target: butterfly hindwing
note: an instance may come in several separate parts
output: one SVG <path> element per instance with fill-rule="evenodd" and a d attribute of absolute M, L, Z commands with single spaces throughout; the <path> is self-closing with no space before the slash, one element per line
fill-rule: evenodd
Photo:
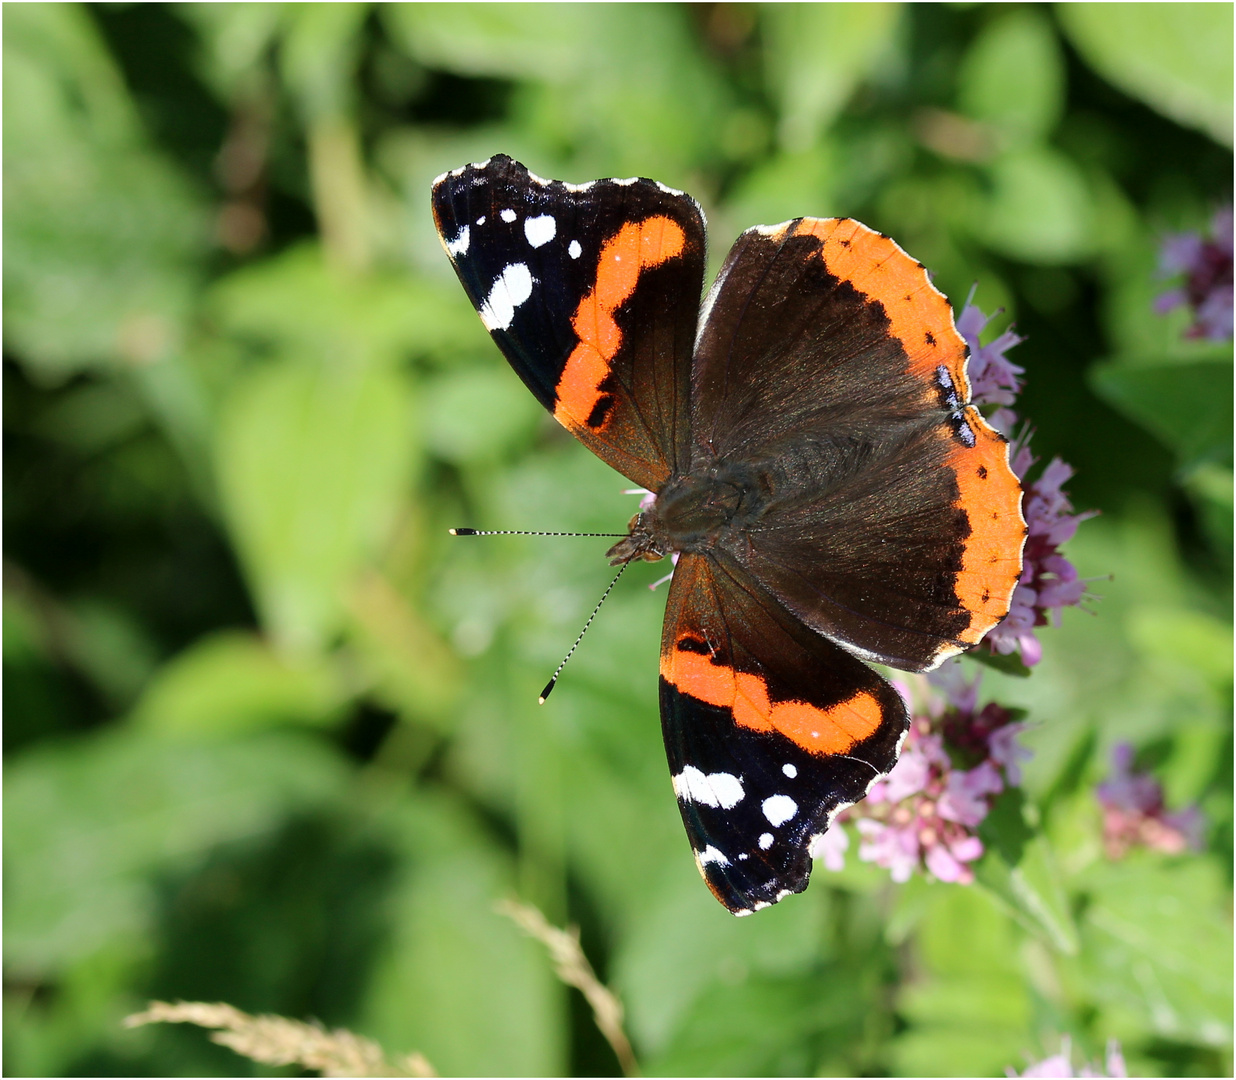
<path fill-rule="evenodd" d="M 660 691 L 663 733 L 679 806 L 699 870 L 716 897 L 735 914 L 745 914 L 807 887 L 813 840 L 824 832 L 837 809 L 861 799 L 873 782 L 892 768 L 910 720 L 900 695 L 887 681 L 835 644 L 796 621 L 738 567 L 703 555 L 682 555 L 672 580 L 662 643 Z"/>
<path fill-rule="evenodd" d="M 806 219 L 744 232 L 730 254 L 707 303 L 695 361 L 692 414 L 695 472 L 708 460 L 758 462 L 769 495 L 764 513 L 731 548 L 735 558 L 805 623 L 866 657 L 909 670 L 925 670 L 976 642 L 1006 614 L 1020 570 L 1025 525 L 1020 513 L 1021 485 L 1008 466 L 1007 445 L 968 402 L 967 353 L 945 298 L 931 284 L 924 270 L 892 241 L 849 219 Z"/>
<path fill-rule="evenodd" d="M 655 490 L 678 468 L 687 440 L 690 366 L 704 273 L 705 229 L 701 208 L 690 197 L 651 180 L 600 180 L 581 185 L 542 180 L 505 155 L 442 175 L 435 183 L 431 200 L 439 235 L 467 293 L 495 341 L 527 386 L 563 425 L 606 462 L 642 486 Z"/>

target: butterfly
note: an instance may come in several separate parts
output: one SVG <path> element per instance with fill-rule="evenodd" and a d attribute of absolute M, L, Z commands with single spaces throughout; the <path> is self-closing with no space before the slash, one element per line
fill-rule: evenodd
<path fill-rule="evenodd" d="M 746 915 L 805 889 L 820 839 L 840 810 L 858 801 L 896 762 L 911 721 L 902 695 L 869 662 L 920 673 L 977 644 L 1008 612 L 1027 531 L 1006 442 L 969 402 L 968 353 L 945 297 L 933 287 L 924 268 L 887 237 L 851 219 L 804 218 L 750 229 L 739 236 L 703 302 L 706 232 L 702 208 L 690 196 L 650 179 L 606 179 L 578 185 L 541 179 L 504 154 L 445 173 L 432 186 L 432 208 L 441 242 L 484 326 L 528 389 L 589 450 L 655 497 L 608 553 L 613 564 L 675 555 L 660 652 L 660 712 L 673 786 L 698 869 L 716 898 L 736 915 Z"/>

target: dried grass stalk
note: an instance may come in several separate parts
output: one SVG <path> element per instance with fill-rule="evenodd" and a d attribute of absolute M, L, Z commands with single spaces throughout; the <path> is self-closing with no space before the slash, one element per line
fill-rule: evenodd
<path fill-rule="evenodd" d="M 123 1021 L 127 1028 L 158 1022 L 189 1023 L 216 1030 L 210 1039 L 256 1062 L 274 1066 L 298 1065 L 316 1070 L 326 1077 L 433 1077 L 437 1075 L 427 1060 L 418 1053 L 409 1054 L 390 1066 L 378 1044 L 344 1029 L 326 1030 L 318 1026 L 273 1015 L 253 1016 L 224 1003 L 182 1002 L 174 1004 L 154 1001 L 146 1011 L 129 1016 Z"/>
<path fill-rule="evenodd" d="M 581 947 L 578 927 L 572 926 L 564 930 L 551 925 L 538 908 L 511 900 L 503 900 L 496 905 L 498 911 L 510 918 L 527 933 L 544 944 L 548 950 L 557 975 L 561 981 L 579 990 L 591 1006 L 597 1026 L 614 1051 L 625 1076 L 634 1077 L 640 1076 L 638 1065 L 623 1027 L 623 1008 L 617 996 L 598 980 Z"/>

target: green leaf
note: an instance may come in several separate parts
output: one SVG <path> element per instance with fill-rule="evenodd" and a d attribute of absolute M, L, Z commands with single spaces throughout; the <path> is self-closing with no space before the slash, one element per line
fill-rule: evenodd
<path fill-rule="evenodd" d="M 532 153 L 544 147 L 573 146 L 579 171 L 566 178 L 581 181 L 600 175 L 644 175 L 657 161 L 657 179 L 683 186 L 693 167 L 715 155 L 721 108 L 728 95 L 714 68 L 705 61 L 687 11 L 670 5 L 538 4 L 432 4 L 386 5 L 382 10 L 393 35 L 413 58 L 428 67 L 464 75 L 523 79 L 507 145 L 491 145 L 488 150 L 524 154 L 532 171 L 549 176 L 552 168 Z"/>
<path fill-rule="evenodd" d="M 1134 4 L 1070 3 L 1055 6 L 1058 17 L 1071 42 L 1094 69 L 1122 90 L 1183 125 L 1198 128 L 1226 146 L 1232 146 L 1233 130 L 1233 12 L 1230 3 L 1138 3 Z"/>
<path fill-rule="evenodd" d="M 215 845 L 272 828 L 292 811 L 336 796 L 344 779 L 339 761 L 326 749 L 286 735 L 199 744 L 151 740 L 130 730 L 119 730 L 29 752 L 7 767 L 4 795 L 6 848 L 5 903 L 6 963 L 24 978 L 44 979 L 119 937 L 140 937 L 148 928 L 154 906 L 156 875 L 191 864 Z"/>
<path fill-rule="evenodd" d="M 979 647 L 966 654 L 967 658 L 986 667 L 999 671 L 1005 674 L 1023 678 L 1029 677 L 1032 673 L 1031 669 L 1023 663 L 1019 653 L 1004 654 L 991 652 L 984 648 Z"/>
<path fill-rule="evenodd" d="M 889 1049 L 896 1075 L 996 1075 L 1016 1059 L 1027 1039 L 1032 1015 L 1031 996 L 1018 964 L 1019 933 L 1001 906 L 980 888 L 928 882 L 920 899 L 926 911 L 920 920 L 915 940 L 916 970 L 913 978 L 902 981 L 897 998 L 897 1012 L 909 1025 L 892 1039 Z"/>
<path fill-rule="evenodd" d="M 363 25 L 369 14 L 368 5 L 360 3 L 328 3 L 299 4 L 285 9 L 281 27 L 282 37 L 279 59 L 284 81 L 295 94 L 310 125 L 345 115 L 355 108 L 356 74 Z"/>
<path fill-rule="evenodd" d="M 756 223 L 775 223 L 812 213 L 823 214 L 832 203 L 838 168 L 834 149 L 826 139 L 819 144 L 798 152 L 783 152 L 769 156 L 752 168 L 735 187 L 726 205 L 726 213 L 737 229 L 745 229 Z"/>
<path fill-rule="evenodd" d="M 1002 860 L 1011 866 L 1019 865 L 1025 852 L 1026 845 L 1035 835 L 1035 831 L 1026 820 L 1026 803 L 1024 794 L 1020 788 L 1013 787 L 1005 790 L 996 798 L 987 817 L 980 827 L 980 835 L 987 849 L 995 848 Z"/>
<path fill-rule="evenodd" d="M 1219 553 L 1230 559 L 1233 546 L 1234 499 L 1233 470 L 1214 463 L 1203 463 L 1192 470 L 1184 480 L 1184 486 L 1199 510 L 1203 526 Z"/>
<path fill-rule="evenodd" d="M 977 222 L 979 235 L 998 252 L 1026 262 L 1048 264 L 1073 262 L 1090 254 L 1094 245 L 1092 200 L 1085 178 L 1074 160 L 1051 147 L 1036 145 L 1002 154 L 988 166 L 993 191 Z"/>
<path fill-rule="evenodd" d="M 786 901 L 751 918 L 736 920 L 713 899 L 693 872 L 674 873 L 672 868 L 655 894 L 647 898 L 638 918 L 633 920 L 614 958 L 615 984 L 627 1003 L 631 1035 L 652 1053 L 663 1053 L 681 1039 L 694 1043 L 690 1028 L 709 1023 L 706 1008 L 692 1009 L 692 1003 L 703 996 L 715 1004 L 722 986 L 731 990 L 752 976 L 784 978 L 807 973 L 818 960 L 827 911 L 827 892 L 822 889 Z M 684 1059 L 676 1065 L 662 1062 L 661 1068 L 708 1075 L 713 1070 L 703 1064 L 689 1067 Z M 680 844 L 679 858 L 689 859 L 689 852 Z"/>
<path fill-rule="evenodd" d="M 228 336 L 245 345 L 298 360 L 320 359 L 336 366 L 400 365 L 409 357 L 437 356 L 456 362 L 455 353 L 491 348 L 488 336 L 456 283 L 400 274 L 351 275 L 334 272 L 315 244 L 304 244 L 230 274 L 211 288 L 208 307 Z"/>
<path fill-rule="evenodd" d="M 1231 465 L 1232 458 L 1233 418 L 1231 352 L 1224 358 L 1184 363 L 1174 362 L 1157 364 L 1124 362 L 1105 366 L 1093 371 L 1090 378 L 1095 391 L 1116 409 L 1151 432 L 1176 453 L 1182 469 L 1187 471 L 1209 462 Z"/>
<path fill-rule="evenodd" d="M 1027 1042 L 1030 1010 L 1024 983 L 1009 972 L 993 971 L 962 978 L 955 977 L 931 980 L 909 985 L 900 997 L 899 1010 L 910 1022 L 910 1027 L 893 1041 L 892 1054 L 899 1076 L 994 1076 L 1018 1061 Z"/>
<path fill-rule="evenodd" d="M 56 384 L 83 369 L 122 362 L 139 366 L 165 361 L 177 348 L 208 239 L 206 211 L 197 194 L 169 164 L 146 145 L 133 106 L 83 7 L 35 4 L 13 14 L 4 31 L 4 88 L 7 101 L 23 103 L 20 109 L 7 109 L 4 136 L 5 339 L 37 382 Z"/>
<path fill-rule="evenodd" d="M 819 1044 L 849 1046 L 857 1042 L 868 1004 L 846 981 L 846 972 L 829 972 L 823 977 L 748 977 L 745 971 L 735 970 L 726 981 L 713 983 L 691 1006 L 669 1048 L 646 1061 L 648 1075 L 677 1076 L 812 1076 Z"/>
<path fill-rule="evenodd" d="M 494 911 L 495 903 L 513 893 L 514 869 L 510 860 L 450 799 L 421 794 L 406 801 L 383 822 L 384 829 L 399 839 L 407 855 L 407 873 L 387 902 L 393 930 L 365 992 L 358 1028 L 378 1041 L 392 1054 L 420 1050 L 443 1076 L 562 1075 L 564 1066 L 563 989 L 553 974 L 550 959 L 542 945 L 525 936 L 510 920 Z"/>
<path fill-rule="evenodd" d="M 560 80 L 568 79 L 585 65 L 596 17 L 585 5 L 567 3 L 553 6 L 531 3 L 482 3 L 470 4 L 426 3 L 383 6 L 380 10 L 389 32 L 410 54 L 426 66 L 455 72 L 463 75 Z"/>
<path fill-rule="evenodd" d="M 238 4 L 185 3 L 176 5 L 170 12 L 188 23 L 196 31 L 199 47 L 197 67 L 222 99 L 230 99 L 254 92 L 260 85 L 269 50 L 283 19 L 293 8 L 289 5 L 270 2 L 250 2 Z"/>
<path fill-rule="evenodd" d="M 1131 1013 L 1132 1018 L 1160 1036 L 1214 1046 L 1229 1044 L 1232 1037 L 1232 967 L 1233 945 L 1230 910 L 1221 871 L 1210 859 L 1171 859 L 1143 852 L 1118 863 L 1098 862 L 1080 884 L 1091 894 L 1082 919 L 1082 966 L 1096 999 Z"/>
<path fill-rule="evenodd" d="M 1061 890 L 1059 873 L 1046 839 L 1029 826 L 1021 809 L 1023 805 L 1018 792 L 1014 795 L 1008 793 L 997 802 L 997 809 L 979 831 L 988 849 L 975 868 L 976 882 L 1004 905 L 1017 921 L 1060 953 L 1072 956 L 1077 950 L 1077 935 L 1066 897 Z"/>
<path fill-rule="evenodd" d="M 200 639 L 162 667 L 145 691 L 133 717 L 138 724 L 161 733 L 208 736 L 241 732 L 254 728 L 292 723 L 323 723 L 334 716 L 343 698 L 334 673 L 321 662 L 312 660 L 295 665 L 284 660 L 256 636 L 241 632 L 225 632 Z"/>
<path fill-rule="evenodd" d="M 278 645 L 300 652 L 321 649 L 342 622 L 346 590 L 374 558 L 394 523 L 413 465 L 410 386 L 401 373 L 383 368 L 316 368 L 312 364 L 283 361 L 264 365 L 236 382 L 220 418 L 217 451 L 219 485 L 225 513 L 265 623 Z"/>
<path fill-rule="evenodd" d="M 1144 657 L 1157 657 L 1191 669 L 1221 687 L 1231 682 L 1233 666 L 1233 629 L 1231 623 L 1200 611 L 1179 607 L 1149 604 L 1131 609 L 1126 616 L 1126 629 L 1130 641 Z"/>
<path fill-rule="evenodd" d="M 492 461 L 526 442 L 538 425 L 543 415 L 542 407 L 506 366 L 492 363 L 448 372 L 427 382 L 424 390 L 425 440 L 427 449 L 445 460 L 460 463 Z"/>
<path fill-rule="evenodd" d="M 779 100 L 781 111 L 779 134 L 782 146 L 793 152 L 808 149 L 844 107 L 860 83 L 887 61 L 896 44 L 902 16 L 902 6 L 894 3 L 867 3 L 863 4 L 778 4 L 761 6 L 758 10 L 765 48 L 764 62 L 768 81 Z"/>
<path fill-rule="evenodd" d="M 997 144 L 1006 147 L 1040 140 L 1051 134 L 1061 118 L 1065 96 L 1064 60 L 1052 25 L 1039 6 L 1004 9 L 985 25 L 965 55 L 958 76 L 958 99 L 961 110 L 972 118 L 985 122 L 994 130 Z"/>
<path fill-rule="evenodd" d="M 443 730 L 453 730 L 459 721 L 456 705 L 464 675 L 457 657 L 440 638 L 421 610 L 377 571 L 362 575 L 348 594 L 348 640 L 374 683 L 373 694 L 383 703 L 408 719 L 433 723 Z"/>

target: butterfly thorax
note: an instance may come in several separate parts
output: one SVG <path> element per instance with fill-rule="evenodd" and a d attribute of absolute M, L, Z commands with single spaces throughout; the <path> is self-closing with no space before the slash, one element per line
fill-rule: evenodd
<path fill-rule="evenodd" d="M 655 560 L 674 552 L 704 553 L 725 542 L 727 538 L 747 529 L 760 517 L 767 503 L 767 496 L 760 475 L 750 468 L 716 463 L 699 472 L 672 477 L 663 487 L 650 507 L 634 517 L 629 525 L 630 533 L 607 552 L 613 566 L 636 559 Z"/>

